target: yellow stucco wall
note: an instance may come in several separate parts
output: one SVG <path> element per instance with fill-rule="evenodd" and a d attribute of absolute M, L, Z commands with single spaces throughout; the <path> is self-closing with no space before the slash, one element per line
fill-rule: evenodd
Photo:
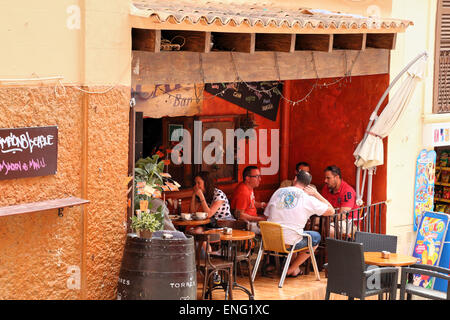
<path fill-rule="evenodd" d="M 0 15 L 1 21 L 0 36 L 6 44 L 0 54 L 2 69 L 0 78 L 26 78 L 30 77 L 63 75 L 67 82 L 80 83 L 80 70 L 82 66 L 80 47 L 82 36 L 79 29 L 68 29 L 67 24 L 72 25 L 72 14 L 66 13 L 74 4 L 78 7 L 78 1 L 63 0 L 57 1 L 46 0 L 42 1 L 27 1 L 26 4 L 7 1 L 0 1 Z"/>
<path fill-rule="evenodd" d="M 117 0 L 113 1 L 103 0 L 42 0 L 23 3 L 7 1 L 0 2 L 0 15 L 1 21 L 0 36 L 6 45 L 0 53 L 2 69 L 0 78 L 26 78 L 56 76 L 63 76 L 63 82 L 67 84 L 102 85 L 130 85 L 131 41 L 129 15 L 129 0 Z"/>
<path fill-rule="evenodd" d="M 388 205 L 387 233 L 398 235 L 398 251 L 404 253 L 410 253 L 415 237 L 413 230 L 413 208 L 416 159 L 419 153 L 424 147 L 422 140 L 422 131 L 425 117 L 437 118 L 430 115 L 432 111 L 433 81 L 435 21 L 437 0 L 423 1 L 393 0 L 392 15 L 411 20 L 416 24 L 411 27 L 403 34 L 398 34 L 396 50 L 391 52 L 391 80 L 395 77 L 411 60 L 423 51 L 427 51 L 429 55 L 427 69 L 427 78 L 419 84 L 404 116 L 395 127 L 388 139 L 387 184 L 387 197 L 393 201 Z"/>

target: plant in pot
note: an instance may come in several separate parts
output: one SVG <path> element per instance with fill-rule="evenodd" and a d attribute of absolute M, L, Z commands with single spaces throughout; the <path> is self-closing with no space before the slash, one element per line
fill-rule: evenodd
<path fill-rule="evenodd" d="M 135 175 L 135 208 L 137 208 L 136 213 L 131 219 L 131 227 L 140 237 L 151 238 L 151 234 L 155 231 L 162 230 L 164 225 L 164 216 L 162 204 L 156 209 L 152 202 L 155 199 L 161 197 L 162 187 L 164 183 L 162 175 L 164 167 L 164 160 L 159 161 L 159 155 L 153 155 L 152 157 L 142 158 L 136 162 Z"/>
<path fill-rule="evenodd" d="M 162 206 L 159 206 L 154 212 L 150 209 L 147 211 L 143 211 L 139 210 L 139 212 L 131 218 L 131 226 L 133 230 L 135 230 L 139 237 L 144 238 L 151 238 L 154 231 L 162 230 L 163 224 L 160 217 L 163 217 Z"/>

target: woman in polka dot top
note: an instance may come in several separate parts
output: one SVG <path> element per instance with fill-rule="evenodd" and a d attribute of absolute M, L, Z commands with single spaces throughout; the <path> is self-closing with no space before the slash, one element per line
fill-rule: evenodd
<path fill-rule="evenodd" d="M 235 220 L 230 211 L 230 206 L 227 197 L 223 191 L 215 187 L 213 179 L 210 177 L 209 172 L 201 171 L 194 177 L 195 184 L 190 205 L 190 211 L 194 213 L 199 211 L 208 213 L 208 218 L 213 218 L 217 220 Z"/>

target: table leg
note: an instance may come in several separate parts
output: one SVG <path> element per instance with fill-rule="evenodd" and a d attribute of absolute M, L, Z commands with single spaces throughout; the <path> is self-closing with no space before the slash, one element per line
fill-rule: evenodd
<path fill-rule="evenodd" d="M 233 243 L 231 245 L 231 258 L 233 262 L 233 274 L 232 289 L 239 289 L 244 292 L 249 296 L 249 300 L 254 300 L 253 284 L 251 278 L 251 274 L 249 279 L 252 292 L 251 292 L 246 288 L 243 286 L 237 283 L 236 279 L 237 277 L 237 259 L 236 261 L 237 253 L 237 245 Z M 250 266 L 249 269 L 250 271 Z"/>

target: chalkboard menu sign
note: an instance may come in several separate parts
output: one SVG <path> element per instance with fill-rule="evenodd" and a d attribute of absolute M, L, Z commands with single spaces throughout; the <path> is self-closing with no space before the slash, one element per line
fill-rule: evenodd
<path fill-rule="evenodd" d="M 50 126 L 48 127 L 14 128 L 4 129 L 0 129 L 0 180 L 19 178 L 42 176 L 55 174 L 57 170 L 57 156 L 58 126 Z"/>
<path fill-rule="evenodd" d="M 276 122 L 276 120 L 282 89 L 282 83 L 278 82 L 251 82 L 249 83 L 223 83 L 205 84 L 205 91 L 237 105 L 262 116 Z"/>

